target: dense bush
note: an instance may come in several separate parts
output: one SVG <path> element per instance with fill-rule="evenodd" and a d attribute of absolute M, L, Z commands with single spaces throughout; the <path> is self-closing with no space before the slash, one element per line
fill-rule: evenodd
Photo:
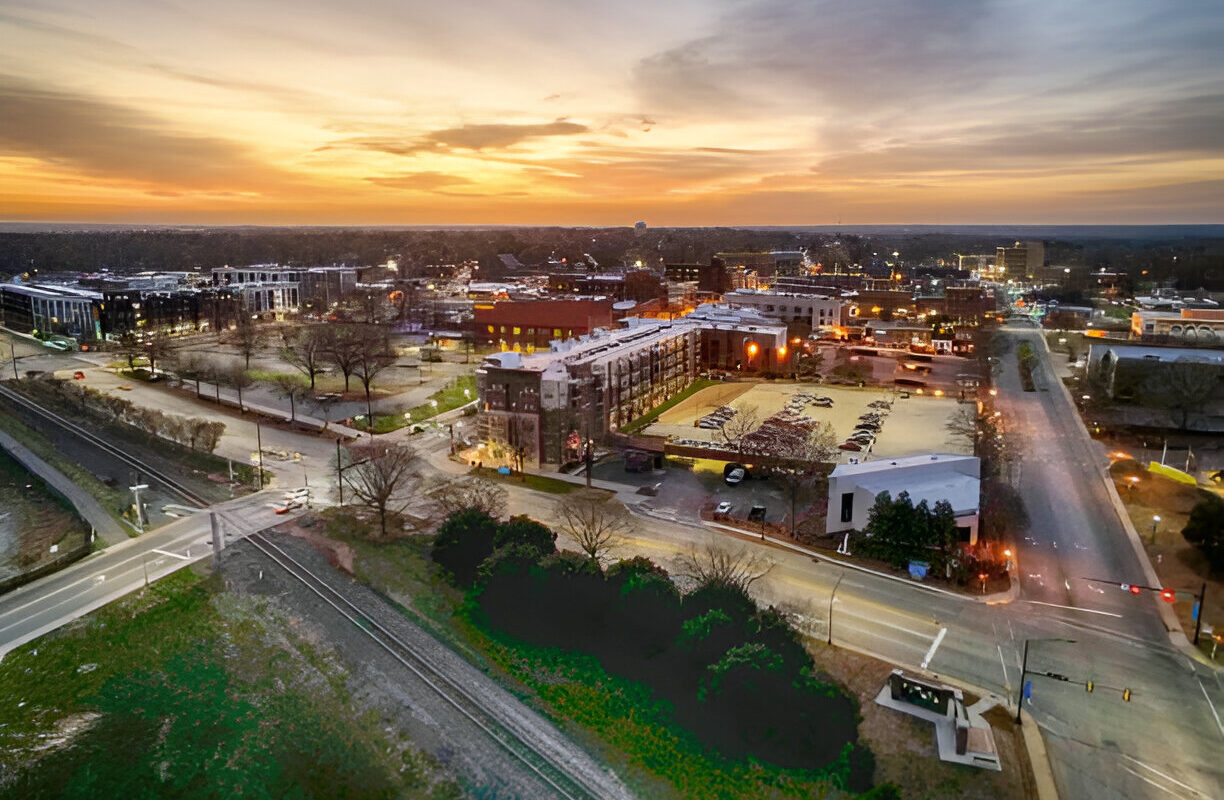
<path fill-rule="evenodd" d="M 445 523 L 438 539 L 449 543 L 466 540 L 480 545 L 465 549 L 467 563 L 480 552 L 488 552 L 469 595 L 469 611 L 479 623 L 534 646 L 582 652 L 596 657 L 608 672 L 642 683 L 671 707 L 674 721 L 692 733 L 701 744 L 731 760 L 754 759 L 784 768 L 835 770 L 854 791 L 869 788 L 873 761 L 865 748 L 855 746 L 857 711 L 853 700 L 819 677 L 796 632 L 778 610 L 760 609 L 742 587 L 711 579 L 683 597 L 665 571 L 644 557 L 620 561 L 603 573 L 596 561 L 574 552 L 551 553 L 552 538 L 543 536 L 534 522 L 519 517 L 494 530 L 489 517 L 475 512 L 458 512 Z M 441 552 L 445 559 L 457 548 L 450 543 Z"/>
<path fill-rule="evenodd" d="M 470 586 L 474 581 L 481 564 L 494 552 L 494 539 L 498 526 L 498 521 L 483 511 L 476 509 L 466 509 L 451 513 L 439 528 L 432 549 L 432 559 L 449 574 L 455 584 L 463 587 Z"/>
<path fill-rule="evenodd" d="M 1210 492 L 1200 492 L 1200 499 L 1193 508 L 1182 531 L 1184 538 L 1199 549 L 1206 558 L 1213 571 L 1224 571 L 1224 499 Z"/>

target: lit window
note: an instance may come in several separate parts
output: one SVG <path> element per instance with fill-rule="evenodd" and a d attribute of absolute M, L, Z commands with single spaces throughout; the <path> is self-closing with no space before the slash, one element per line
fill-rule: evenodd
<path fill-rule="evenodd" d="M 517 336 L 521 334 L 521 330 L 519 326 L 514 326 L 513 329 L 513 334 Z"/>
<path fill-rule="evenodd" d="M 495 332 L 495 329 L 493 325 L 488 325 L 487 328 L 487 332 L 491 334 Z"/>
<path fill-rule="evenodd" d="M 553 337 L 556 338 L 560 338 L 562 333 L 561 329 L 553 329 Z"/>

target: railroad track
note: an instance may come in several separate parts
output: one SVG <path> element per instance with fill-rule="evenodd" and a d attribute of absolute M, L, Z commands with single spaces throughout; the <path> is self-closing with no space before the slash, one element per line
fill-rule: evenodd
<path fill-rule="evenodd" d="M 559 764 L 483 706 L 478 698 L 435 666 L 414 646 L 405 642 L 369 616 L 330 585 L 259 532 L 252 532 L 245 537 L 254 547 L 304 585 L 373 640 L 446 702 L 479 728 L 515 759 L 523 764 L 538 778 L 567 800 L 603 800 L 610 795 Z"/>
<path fill-rule="evenodd" d="M 0 396 L 51 422 L 55 423 L 106 453 L 118 459 L 192 504 L 203 508 L 211 505 L 208 501 L 174 478 L 148 465 L 68 419 L 43 408 L 18 392 L 0 384 Z"/>

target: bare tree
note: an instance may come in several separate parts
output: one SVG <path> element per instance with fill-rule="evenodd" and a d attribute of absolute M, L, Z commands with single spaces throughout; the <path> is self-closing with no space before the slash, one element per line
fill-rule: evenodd
<path fill-rule="evenodd" d="M 771 469 L 771 473 L 789 496 L 791 509 L 791 535 L 795 533 L 797 498 L 802 489 L 815 485 L 817 478 L 823 478 L 822 471 L 825 465 L 834 461 L 837 453 L 838 440 L 830 423 L 822 421 L 812 426 L 805 436 L 796 440 L 791 437 L 782 438 L 766 454 L 779 459 L 779 465 Z"/>
<path fill-rule="evenodd" d="M 200 399 L 200 381 L 211 374 L 210 367 L 198 353 L 178 351 L 172 356 L 171 370 L 182 380 L 195 382 L 196 397 Z"/>
<path fill-rule="evenodd" d="M 220 378 L 226 385 L 236 390 L 240 412 L 241 414 L 245 411 L 242 394 L 244 390 L 255 384 L 255 380 L 247 370 L 241 367 L 233 367 L 221 374 Z"/>
<path fill-rule="evenodd" d="M 745 547 L 729 548 L 720 542 L 710 541 L 701 549 L 692 548 L 686 555 L 681 557 L 681 574 L 702 586 L 721 585 L 735 588 L 746 592 L 751 585 L 766 575 L 773 567 L 773 562 L 760 555 L 749 552 Z"/>
<path fill-rule="evenodd" d="M 1144 383 L 1148 396 L 1158 405 L 1167 409 L 1176 415 L 1176 422 L 1180 431 L 1187 428 L 1190 414 L 1202 410 L 1204 406 L 1220 389 L 1221 368 L 1214 364 L 1191 360 L 1182 357 L 1175 361 L 1157 365 Z"/>
<path fill-rule="evenodd" d="M 346 393 L 350 388 L 350 379 L 356 368 L 361 354 L 362 344 L 359 331 L 353 325 L 327 327 L 323 347 L 323 353 L 327 360 L 339 370 L 344 378 Z"/>
<path fill-rule="evenodd" d="M 749 404 L 743 406 L 719 428 L 719 433 L 728 444 L 738 451 L 742 450 L 744 437 L 756 430 L 760 426 L 761 420 L 760 410 L 757 406 Z"/>
<path fill-rule="evenodd" d="M 361 289 L 350 293 L 341 300 L 338 312 L 344 317 L 360 324 L 371 325 L 377 325 L 387 322 L 392 318 L 396 311 L 391 302 L 388 295 L 379 290 L 371 289 Z"/>
<path fill-rule="evenodd" d="M 272 381 L 272 386 L 277 395 L 289 401 L 291 414 L 290 419 L 291 423 L 296 421 L 296 404 L 309 394 L 310 389 L 304 378 L 290 374 L 277 374 Z"/>
<path fill-rule="evenodd" d="M 265 332 L 249 314 L 243 314 L 237 319 L 235 328 L 230 332 L 229 339 L 239 354 L 243 356 L 245 361 L 245 368 L 249 370 L 251 357 L 265 344 Z"/>
<path fill-rule="evenodd" d="M 384 333 L 376 329 L 367 329 L 359 339 L 360 345 L 353 373 L 362 383 L 367 403 L 368 424 L 372 427 L 374 423 L 371 389 L 376 376 L 395 363 L 397 356 Z"/>
<path fill-rule="evenodd" d="M 632 528 L 632 522 L 624 507 L 617 501 L 584 492 L 557 502 L 554 509 L 558 522 L 558 529 L 565 533 L 594 561 L 600 561 L 616 548 Z"/>
<path fill-rule="evenodd" d="M 148 362 L 150 377 L 155 373 L 157 363 L 172 358 L 174 353 L 177 348 L 168 335 L 163 331 L 156 331 L 147 338 L 144 343 L 144 355 Z"/>
<path fill-rule="evenodd" d="M 465 477 L 460 479 L 444 478 L 436 480 L 424 493 L 429 496 L 437 511 L 437 516 L 444 518 L 457 511 L 469 508 L 474 508 L 485 512 L 495 518 L 501 518 L 507 514 L 508 493 L 505 488 L 485 479 L 474 477 Z"/>
<path fill-rule="evenodd" d="M 381 535 L 386 537 L 388 517 L 401 512 L 411 502 L 410 489 L 415 486 L 419 478 L 417 453 L 410 448 L 399 446 L 385 447 L 378 445 L 368 445 L 355 452 L 359 459 L 346 469 L 343 479 L 360 503 L 374 510 L 379 515 Z"/>
<path fill-rule="evenodd" d="M 119 351 L 125 358 L 127 362 L 129 371 L 134 371 L 136 361 L 144 356 L 144 352 L 143 345 L 135 333 L 131 331 L 127 331 L 121 335 L 117 343 Z"/>
<path fill-rule="evenodd" d="M 327 332 L 324 326 L 315 325 L 299 329 L 293 338 L 284 338 L 285 346 L 281 348 L 279 353 L 282 360 L 301 373 L 309 382 L 309 390 L 315 391 L 317 376 L 326 373 Z"/>

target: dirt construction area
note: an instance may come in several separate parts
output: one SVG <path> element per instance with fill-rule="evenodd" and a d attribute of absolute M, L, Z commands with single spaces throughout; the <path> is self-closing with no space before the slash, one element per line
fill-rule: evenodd
<path fill-rule="evenodd" d="M 842 451 L 842 460 L 866 454 L 875 459 L 934 453 L 970 454 L 967 443 L 950 436 L 945 426 L 960 406 L 955 398 L 912 394 L 906 399 L 895 389 L 875 387 L 856 388 L 808 383 L 734 383 L 707 387 L 659 416 L 659 421 L 645 429 L 644 434 L 699 441 L 722 441 L 719 429 L 698 427 L 699 420 L 724 405 L 739 412 L 754 406 L 762 420 L 785 409 L 797 395 L 830 398 L 833 406 L 827 408 L 811 403 L 805 403 L 799 413 L 809 418 L 830 423 L 836 436 L 843 440 L 853 432 L 860 416 L 872 410 L 869 404 L 875 401 L 891 402 L 875 443 L 867 452 Z"/>

